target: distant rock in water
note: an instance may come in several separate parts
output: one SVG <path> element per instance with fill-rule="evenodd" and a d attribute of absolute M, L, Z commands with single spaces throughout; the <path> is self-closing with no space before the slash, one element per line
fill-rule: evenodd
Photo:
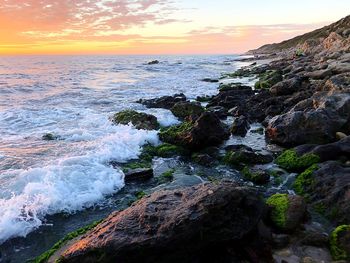
<path fill-rule="evenodd" d="M 150 61 L 146 64 L 150 65 L 153 65 L 161 63 L 157 60 L 152 60 L 154 61 Z"/>
<path fill-rule="evenodd" d="M 217 83 L 220 81 L 217 79 L 205 78 L 200 81 L 211 83 Z"/>
<path fill-rule="evenodd" d="M 170 191 L 158 191 L 149 196 L 142 199 L 134 205 L 123 211 L 113 213 L 96 227 L 64 250 L 60 258 L 60 262 L 65 263 L 112 262 L 124 262 L 129 263 L 143 262 L 147 263 L 156 262 L 208 262 L 207 259 L 218 260 L 214 262 L 227 262 L 219 260 L 226 258 L 233 260 L 235 256 L 250 261 L 243 248 L 258 245 L 254 250 L 256 254 L 263 253 L 264 246 L 261 242 L 257 244 L 251 241 L 258 236 L 257 227 L 265 209 L 265 205 L 255 191 L 243 187 L 239 187 L 233 183 L 227 182 L 218 184 L 207 184 Z"/>

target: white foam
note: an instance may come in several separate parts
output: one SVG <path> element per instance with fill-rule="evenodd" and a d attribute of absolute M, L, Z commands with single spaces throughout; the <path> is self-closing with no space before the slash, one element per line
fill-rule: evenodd
<path fill-rule="evenodd" d="M 151 114 L 157 117 L 158 121 L 159 122 L 161 126 L 166 127 L 174 125 L 181 123 L 172 113 L 170 110 L 158 108 L 150 109 L 145 110 L 146 113 Z"/>
<path fill-rule="evenodd" d="M 136 130 L 130 126 L 114 126 L 106 123 L 108 134 L 100 137 L 91 133 L 89 139 L 94 139 L 89 146 L 87 151 L 84 147 L 84 154 L 78 154 L 74 151 L 73 156 L 62 157 L 55 162 L 26 170 L 8 170 L 2 176 L 16 179 L 7 181 L 6 185 L 0 185 L 0 231 L 0 244 L 11 237 L 20 236 L 25 236 L 31 231 L 42 224 L 44 216 L 60 212 L 73 212 L 91 206 L 106 195 L 114 193 L 124 186 L 124 175 L 121 170 L 114 169 L 107 164 L 111 160 L 124 161 L 138 156 L 142 145 L 148 142 L 156 144 L 158 140 L 157 131 Z M 72 133 L 71 138 L 75 138 L 76 134 Z"/>

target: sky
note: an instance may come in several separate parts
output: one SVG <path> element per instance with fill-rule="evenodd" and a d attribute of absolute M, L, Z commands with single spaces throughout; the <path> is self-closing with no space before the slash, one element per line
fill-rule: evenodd
<path fill-rule="evenodd" d="M 242 53 L 265 44 L 279 42 L 334 22 L 350 14 L 350 0 L 344 0 L 186 0 L 32 0 L 0 0 L 0 55 L 45 54 L 235 54 Z"/>

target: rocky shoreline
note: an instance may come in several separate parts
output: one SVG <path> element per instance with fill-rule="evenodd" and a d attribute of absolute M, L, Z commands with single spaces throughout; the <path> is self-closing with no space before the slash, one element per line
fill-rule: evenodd
<path fill-rule="evenodd" d="M 110 118 L 116 124 L 127 124 L 131 122 L 137 129 L 158 130 L 162 145 L 145 145 L 139 159 L 124 163 L 110 163 L 123 169 L 126 183 L 151 182 L 153 190 L 138 193 L 137 200 L 127 209 L 115 212 L 92 229 L 87 227 L 36 259 L 33 262 L 253 262 L 350 262 L 350 135 L 350 40 L 350 16 L 322 30 L 327 31 L 324 36 L 318 32 L 316 41 L 311 33 L 299 43 L 283 43 L 283 48 L 266 46 L 251 53 L 257 54 L 264 53 L 258 57 L 273 59 L 269 64 L 261 64 L 256 56 L 251 65 L 222 77 L 236 80 L 232 82 L 220 82 L 218 94 L 212 97 L 198 97 L 196 101 L 190 101 L 182 94 L 138 101 L 147 107 L 168 109 L 181 120 L 181 124 L 162 129 L 155 116 L 130 110 L 121 111 Z M 245 145 L 228 143 L 230 136 L 245 137 L 248 133 L 265 134 L 268 143 L 284 147 L 284 151 L 261 151 Z M 189 176 L 177 169 L 178 163 L 197 164 L 208 169 L 204 176 Z M 177 161 L 160 172 L 155 168 L 154 160 L 159 157 Z M 228 169 L 234 169 L 243 180 L 235 180 L 221 175 Z M 254 87 L 241 84 L 239 80 L 244 77 L 257 79 Z M 264 127 L 252 128 L 253 123 L 261 123 Z M 330 229 L 321 223 L 325 221 L 329 224 Z"/>

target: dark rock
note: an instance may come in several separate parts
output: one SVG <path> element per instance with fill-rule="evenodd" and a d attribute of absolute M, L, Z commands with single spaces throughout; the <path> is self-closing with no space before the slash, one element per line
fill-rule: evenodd
<path fill-rule="evenodd" d="M 213 165 L 216 161 L 213 157 L 208 154 L 203 153 L 199 153 L 197 154 L 193 154 L 192 157 L 193 161 L 203 166 L 209 167 L 213 166 Z"/>
<path fill-rule="evenodd" d="M 154 61 L 150 61 L 146 64 L 150 65 L 153 65 L 161 63 L 157 60 L 152 60 Z"/>
<path fill-rule="evenodd" d="M 243 147 L 236 150 L 228 151 L 225 156 L 225 162 L 230 165 L 237 166 L 243 165 L 246 164 L 264 164 L 269 163 L 273 161 L 273 156 L 270 154 L 260 153 L 256 152 L 250 148 L 248 147 Z"/>
<path fill-rule="evenodd" d="M 172 96 L 164 96 L 159 98 L 149 99 L 141 99 L 138 101 L 137 102 L 142 104 L 146 106 L 148 108 L 158 108 L 171 109 L 177 102 L 186 101 L 186 98 L 184 94 L 182 93 L 178 94 L 176 94 Z"/>
<path fill-rule="evenodd" d="M 232 254 L 242 255 L 244 245 L 251 246 L 252 242 L 251 235 L 256 229 L 264 210 L 264 205 L 254 192 L 246 188 L 238 187 L 231 183 L 222 183 L 218 184 L 208 184 L 171 191 L 158 191 L 149 196 L 142 199 L 134 205 L 123 211 L 113 213 L 95 228 L 64 249 L 60 259 L 61 263 L 109 262 L 204 262 L 214 256 L 214 262 L 232 262 L 222 259 L 224 255 L 229 255 L 232 261 Z M 249 261 L 252 258 L 245 258 Z M 215 261 L 219 256 L 219 261 Z"/>
<path fill-rule="evenodd" d="M 126 125 L 130 123 L 131 123 L 138 129 L 152 130 L 156 130 L 160 128 L 160 126 L 158 122 L 156 117 L 152 115 L 144 113 L 140 113 L 132 110 L 125 110 L 115 114 L 115 115 L 111 117 L 111 121 L 116 124 L 121 124 Z"/>
<path fill-rule="evenodd" d="M 283 231 L 289 232 L 294 230 L 302 223 L 306 216 L 306 207 L 307 209 L 306 203 L 303 197 L 295 195 L 280 194 L 276 194 L 267 199 L 267 204 L 271 207 L 270 214 L 270 219 L 274 226 Z"/>
<path fill-rule="evenodd" d="M 275 96 L 288 95 L 292 94 L 300 89 L 301 89 L 303 79 L 301 78 L 296 77 L 294 78 L 289 79 L 279 82 L 270 88 L 270 92 Z"/>
<path fill-rule="evenodd" d="M 287 146 L 291 146 L 309 143 L 321 144 L 331 142 L 336 139 L 336 132 L 341 131 L 346 133 L 350 133 L 350 93 L 336 93 L 330 96 L 321 94 L 314 96 L 313 103 L 313 109 L 304 111 L 296 111 L 292 110 L 285 114 L 272 118 L 268 125 L 266 133 L 271 142 Z"/>
<path fill-rule="evenodd" d="M 323 145 L 311 144 L 302 145 L 295 148 L 295 152 L 296 151 L 298 155 L 311 154 L 315 154 L 320 157 L 320 161 L 323 162 L 331 160 L 337 160 L 343 157 L 350 159 L 350 136 L 348 136 L 343 139 L 339 141 L 336 142 Z"/>
<path fill-rule="evenodd" d="M 174 115 L 175 116 L 181 119 L 184 119 L 185 117 L 192 116 L 197 116 L 197 117 L 202 113 L 204 112 L 204 109 L 199 102 L 194 102 L 182 101 L 184 102 L 179 102 L 177 103 L 170 109 L 171 111 Z"/>
<path fill-rule="evenodd" d="M 52 133 L 47 133 L 42 136 L 42 140 L 49 141 L 51 141 L 56 140 L 60 138 L 61 137 Z"/>
<path fill-rule="evenodd" d="M 261 169 L 255 168 L 250 168 L 246 166 L 241 172 L 244 178 L 254 183 L 254 184 L 261 185 L 267 184 L 270 180 L 270 176 L 268 173 Z"/>
<path fill-rule="evenodd" d="M 240 116 L 240 117 L 235 119 L 231 128 L 231 133 L 238 136 L 245 137 L 250 128 L 250 124 L 248 118 L 244 116 Z"/>
<path fill-rule="evenodd" d="M 219 119 L 226 119 L 228 115 L 228 112 L 226 108 L 219 106 L 214 106 L 207 108 L 206 111 L 214 113 Z"/>
<path fill-rule="evenodd" d="M 212 83 L 217 83 L 220 81 L 217 79 L 205 78 L 200 81 Z"/>
<path fill-rule="evenodd" d="M 187 120 L 183 123 L 179 125 L 171 127 L 159 133 L 160 139 L 171 144 L 178 145 L 183 147 L 194 151 L 203 149 L 210 146 L 216 146 L 222 143 L 224 140 L 229 138 L 229 133 L 226 127 L 221 122 L 214 113 L 204 112 L 198 119 L 194 120 Z"/>
<path fill-rule="evenodd" d="M 140 181 L 148 180 L 152 178 L 153 176 L 153 169 L 149 168 L 137 168 L 139 169 L 134 169 L 128 170 L 125 174 L 125 182 Z"/>
<path fill-rule="evenodd" d="M 350 167 L 343 166 L 341 163 L 333 161 L 329 161 L 324 163 L 318 164 L 318 169 L 311 174 L 309 179 L 311 183 L 302 185 L 305 193 L 306 193 L 311 204 L 318 206 L 322 205 L 322 209 L 325 215 L 338 224 L 350 222 Z"/>

